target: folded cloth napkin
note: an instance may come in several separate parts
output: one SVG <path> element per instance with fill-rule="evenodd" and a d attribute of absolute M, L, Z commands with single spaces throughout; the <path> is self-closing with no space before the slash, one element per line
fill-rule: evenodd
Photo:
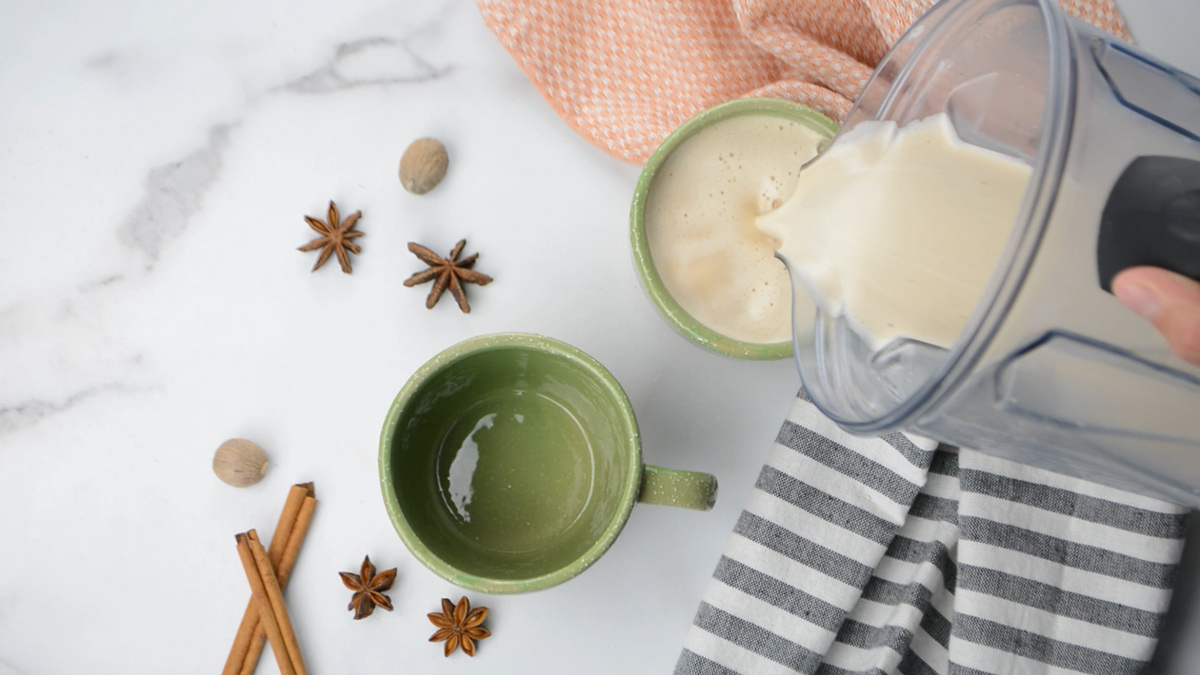
<path fill-rule="evenodd" d="M 1152 655 L 1170 596 L 1183 542 L 1185 508 L 965 449 L 957 450 L 898 433 L 876 438 L 851 437 L 822 415 L 802 393 L 785 422 L 706 591 L 675 671 L 677 675 L 843 673 L 945 674 L 1082 672 L 1109 675 L 1143 672 Z"/>
<path fill-rule="evenodd" d="M 701 603 L 675 672 L 681 675 L 752 673 L 1131 673 L 1143 670 L 1155 646 L 1182 547 L 1184 508 L 963 449 L 959 451 L 898 433 L 874 439 L 849 436 L 820 414 L 802 393 L 782 429 Z M 639 163 L 680 123 L 706 107 L 748 94 L 793 99 L 839 120 L 887 48 L 933 1 L 922 0 L 478 0 L 485 21 L 555 110 L 582 136 L 618 158 Z M 1110 0 L 1059 0 L 1063 8 L 1123 38 L 1129 35 Z"/>
<path fill-rule="evenodd" d="M 703 109 L 741 96 L 762 96 L 796 100 L 840 122 L 876 64 L 910 24 L 935 2 L 926 0 L 478 0 L 484 21 L 559 115 L 584 138 L 620 159 L 641 164 L 671 130 Z M 1059 0 L 1062 8 L 1121 38 L 1130 37 L 1112 0 Z"/>

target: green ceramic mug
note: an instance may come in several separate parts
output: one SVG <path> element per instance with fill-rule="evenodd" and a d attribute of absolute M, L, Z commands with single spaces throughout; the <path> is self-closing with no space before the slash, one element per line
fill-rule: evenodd
<path fill-rule="evenodd" d="M 667 136 L 646 162 L 637 183 L 631 206 L 630 235 L 635 266 L 642 285 L 655 307 L 677 331 L 698 344 L 715 352 L 742 359 L 766 360 L 790 358 L 793 354 L 791 342 L 754 343 L 737 340 L 715 331 L 694 318 L 671 296 L 655 266 L 645 227 L 646 203 L 658 172 L 677 147 L 698 132 L 720 122 L 743 115 L 768 115 L 797 122 L 815 131 L 828 140 L 837 132 L 837 125 L 826 117 L 805 106 L 785 100 L 765 98 L 746 98 L 731 101 L 706 109 L 682 124 Z"/>
<path fill-rule="evenodd" d="M 642 464 L 639 432 L 631 405 L 614 376 L 593 358 L 558 340 L 527 334 L 496 334 L 469 339 L 435 356 L 412 376 L 394 400 L 382 430 L 379 459 L 380 478 L 386 508 L 398 534 L 414 555 L 431 570 L 458 586 L 489 593 L 516 593 L 551 587 L 578 575 L 604 553 L 620 532 L 636 501 L 707 510 L 716 502 L 717 482 L 710 474 L 665 469 Z"/>

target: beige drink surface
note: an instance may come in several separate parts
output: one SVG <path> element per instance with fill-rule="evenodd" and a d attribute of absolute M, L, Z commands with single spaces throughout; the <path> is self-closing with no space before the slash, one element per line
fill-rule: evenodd
<path fill-rule="evenodd" d="M 823 136 L 800 123 L 771 115 L 756 114 L 732 117 L 704 128 L 678 146 L 658 171 L 648 194 L 645 212 L 645 228 L 653 262 L 668 292 L 693 318 L 719 334 L 747 343 L 776 343 L 791 340 L 791 285 L 785 266 L 773 255 L 778 243 L 755 228 L 755 218 L 781 205 L 793 191 L 801 165 L 815 155 Z"/>
<path fill-rule="evenodd" d="M 892 122 L 864 122 L 840 138 L 823 155 L 803 170 L 794 193 L 781 208 L 758 219 L 759 229 L 782 242 L 779 252 L 827 316 L 845 316 L 854 330 L 878 348 L 897 338 L 910 338 L 949 349 L 980 302 L 1001 257 L 1021 205 L 1032 168 L 1026 163 L 961 141 L 944 113 L 899 128 Z"/>

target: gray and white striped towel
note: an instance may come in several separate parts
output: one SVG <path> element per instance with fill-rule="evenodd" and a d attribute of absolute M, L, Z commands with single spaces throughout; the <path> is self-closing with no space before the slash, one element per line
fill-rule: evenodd
<path fill-rule="evenodd" d="M 964 449 L 957 451 L 898 433 L 871 440 L 848 435 L 819 413 L 801 393 L 780 432 L 688 632 L 675 675 L 901 673 L 905 674 L 1054 673 L 1081 672 L 1108 675 L 1142 672 L 1152 656 L 1184 542 L 1185 508 Z"/>

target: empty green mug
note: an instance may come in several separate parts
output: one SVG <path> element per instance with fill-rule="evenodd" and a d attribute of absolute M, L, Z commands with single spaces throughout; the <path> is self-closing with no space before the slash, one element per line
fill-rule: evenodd
<path fill-rule="evenodd" d="M 636 501 L 707 510 L 716 502 L 717 482 L 710 474 L 670 470 L 642 464 L 639 432 L 630 402 L 612 374 L 593 358 L 560 341 L 528 334 L 496 334 L 469 339 L 438 354 L 411 377 L 394 400 L 382 430 L 379 459 L 380 478 L 386 508 L 398 534 L 417 559 L 440 576 L 460 586 L 488 593 L 526 592 L 556 585 L 579 574 L 603 554 L 617 537 Z"/>

